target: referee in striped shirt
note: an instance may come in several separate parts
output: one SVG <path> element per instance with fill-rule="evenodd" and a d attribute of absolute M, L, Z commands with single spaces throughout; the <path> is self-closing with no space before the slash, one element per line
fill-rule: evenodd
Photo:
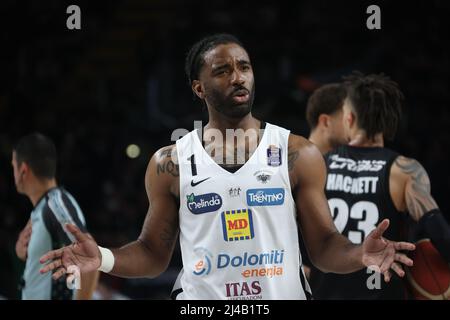
<path fill-rule="evenodd" d="M 98 276 L 97 272 L 82 275 L 79 290 L 73 285 L 68 286 L 65 277 L 53 281 L 51 274 L 39 274 L 40 265 L 39 259 L 44 253 L 67 245 L 72 242 L 72 235 L 65 230 L 65 223 L 75 223 L 82 231 L 87 233 L 85 219 L 81 210 L 75 199 L 64 189 L 58 186 L 55 178 L 57 158 L 55 144 L 47 137 L 38 133 L 34 133 L 22 138 L 13 149 L 12 158 L 12 163 L 16 188 L 18 192 L 27 196 L 34 206 L 27 225 L 19 236 L 16 246 L 16 252 L 19 258 L 26 263 L 20 287 L 22 291 L 22 299 L 51 300 L 90 299 L 97 282 Z"/>

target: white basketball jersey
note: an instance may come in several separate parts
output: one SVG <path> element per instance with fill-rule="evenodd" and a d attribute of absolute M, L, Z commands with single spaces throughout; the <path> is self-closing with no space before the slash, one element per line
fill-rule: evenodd
<path fill-rule="evenodd" d="M 179 163 L 180 197 L 179 219 L 180 223 L 180 241 L 184 270 L 179 280 L 183 291 L 177 299 L 306 299 L 303 283 L 309 289 L 304 277 L 299 246 L 295 204 L 291 194 L 287 156 L 289 131 L 271 124 L 267 124 L 258 147 L 248 161 L 233 174 L 217 164 L 204 149 L 196 129 L 176 142 Z"/>

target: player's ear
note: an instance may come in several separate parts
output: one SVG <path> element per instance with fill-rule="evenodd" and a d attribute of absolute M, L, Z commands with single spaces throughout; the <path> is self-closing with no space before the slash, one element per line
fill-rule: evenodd
<path fill-rule="evenodd" d="M 318 118 L 318 125 L 320 125 L 324 127 L 325 128 L 329 128 L 330 124 L 330 116 L 326 114 L 320 114 Z"/>
<path fill-rule="evenodd" d="M 193 91 L 199 98 L 203 100 L 205 98 L 205 94 L 204 93 L 203 88 L 199 80 L 193 80 L 192 82 L 192 86 L 191 86 Z"/>
<path fill-rule="evenodd" d="M 351 128 L 355 125 L 356 121 L 356 116 L 354 112 L 352 110 L 350 113 L 349 111 L 348 117 L 348 121 L 347 119 L 350 128 Z"/>
<path fill-rule="evenodd" d="M 352 117 L 353 112 L 351 107 L 350 106 L 350 102 L 348 98 L 347 97 L 344 101 L 344 103 L 342 109 L 343 114 L 342 119 L 344 127 L 349 128 L 351 128 L 353 120 Z"/>
<path fill-rule="evenodd" d="M 20 169 L 19 169 L 22 175 L 28 174 L 30 169 L 28 165 L 26 164 L 28 163 L 22 162 L 20 166 Z"/>

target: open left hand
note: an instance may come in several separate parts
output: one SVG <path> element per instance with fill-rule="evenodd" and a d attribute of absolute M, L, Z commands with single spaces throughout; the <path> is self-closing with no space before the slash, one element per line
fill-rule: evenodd
<path fill-rule="evenodd" d="M 401 277 L 405 276 L 405 273 L 400 265 L 403 264 L 409 266 L 413 266 L 413 261 L 405 254 L 399 251 L 404 250 L 411 251 L 415 249 L 415 245 L 407 242 L 399 242 L 391 241 L 382 237 L 383 233 L 387 230 L 389 223 L 389 219 L 384 219 L 366 238 L 363 243 L 363 264 L 368 267 L 375 269 L 384 275 L 384 281 L 389 282 L 391 278 L 391 269 Z"/>

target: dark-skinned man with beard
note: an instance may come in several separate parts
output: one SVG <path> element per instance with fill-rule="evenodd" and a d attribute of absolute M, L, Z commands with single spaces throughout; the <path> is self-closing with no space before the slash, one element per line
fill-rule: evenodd
<path fill-rule="evenodd" d="M 66 225 L 77 240 L 76 244 L 49 252 L 41 258 L 41 263 L 49 262 L 41 269 L 43 273 L 55 270 L 53 277 L 57 278 L 66 273 L 69 266 L 76 265 L 83 272 L 98 270 L 122 277 L 157 277 L 167 268 L 179 235 L 184 270 L 179 280 L 182 291 L 177 299 L 307 299 L 309 288 L 304 278 L 298 242 L 299 231 L 303 236 L 312 261 L 320 270 L 347 273 L 362 269 L 366 266 L 377 266 L 387 277 L 391 266 L 395 261 L 409 265 L 413 262 L 398 250 L 414 250 L 414 245 L 403 242 L 392 242 L 382 237 L 389 224 L 388 220 L 381 221 L 361 245 L 354 245 L 337 231 L 333 223 L 324 193 L 326 173 L 323 157 L 315 146 L 302 137 L 291 134 L 288 130 L 253 118 L 251 111 L 255 92 L 254 75 L 249 55 L 240 41 L 232 35 L 218 34 L 201 39 L 189 51 L 186 61 L 186 71 L 192 90 L 207 106 L 209 121 L 202 131 L 194 130 L 177 141 L 175 145 L 162 148 L 152 156 L 144 179 L 149 201 L 149 209 L 138 239 L 120 248 L 110 250 L 99 246 L 92 237 L 83 234 L 73 225 Z"/>

